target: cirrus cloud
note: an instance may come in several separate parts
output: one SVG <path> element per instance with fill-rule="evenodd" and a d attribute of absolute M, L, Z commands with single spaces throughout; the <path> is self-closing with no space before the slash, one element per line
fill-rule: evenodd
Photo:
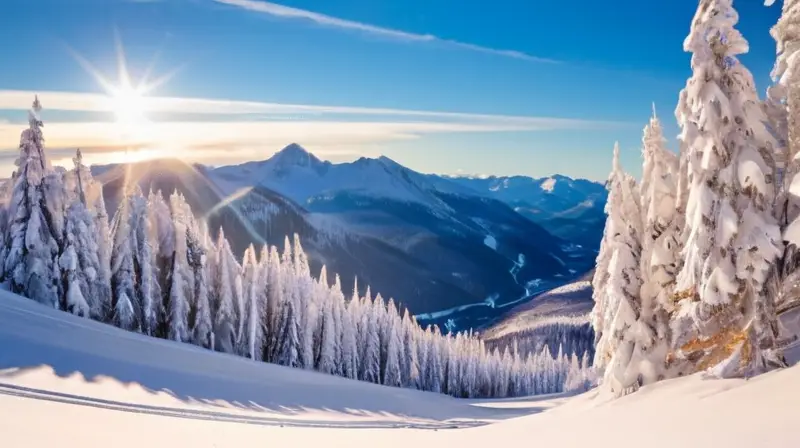
<path fill-rule="evenodd" d="M 558 63 L 556 60 L 531 55 L 520 51 L 504 49 L 497 49 L 450 39 L 441 38 L 430 34 L 422 34 L 403 31 L 339 18 L 315 12 L 282 5 L 267 1 L 253 0 L 212 0 L 218 3 L 238 7 L 246 10 L 286 19 L 297 19 L 310 21 L 319 25 L 348 30 L 356 31 L 378 36 L 413 42 L 420 42 L 437 43 L 467 50 L 534 62 L 545 63 Z"/>

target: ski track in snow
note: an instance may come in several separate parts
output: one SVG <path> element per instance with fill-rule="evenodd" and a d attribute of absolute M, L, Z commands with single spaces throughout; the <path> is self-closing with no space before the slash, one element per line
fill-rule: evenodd
<path fill-rule="evenodd" d="M 389 428 L 440 429 L 454 429 L 481 426 L 488 423 L 474 420 L 435 422 L 416 422 L 412 419 L 405 421 L 344 421 L 340 422 L 299 419 L 276 418 L 242 415 L 230 413 L 171 407 L 156 406 L 123 402 L 69 394 L 46 390 L 25 387 L 0 382 L 0 395 L 22 398 L 41 400 L 68 405 L 87 406 L 106 410 L 142 414 L 148 414 L 166 417 L 181 418 L 222 422 L 252 424 L 266 426 L 324 428 L 359 428 L 363 429 Z"/>

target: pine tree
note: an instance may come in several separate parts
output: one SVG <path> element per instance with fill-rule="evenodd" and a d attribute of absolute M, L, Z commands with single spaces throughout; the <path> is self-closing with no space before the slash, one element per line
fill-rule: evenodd
<path fill-rule="evenodd" d="M 771 32 L 777 44 L 777 58 L 772 74 L 776 84 L 769 88 L 767 102 L 767 111 L 774 131 L 784 146 L 777 156 L 782 164 L 784 169 L 777 182 L 782 185 L 776 204 L 777 212 L 783 231 L 783 240 L 786 244 L 779 274 L 781 281 L 779 292 L 775 300 L 775 307 L 783 310 L 792 308 L 800 304 L 800 163 L 796 156 L 800 153 L 800 134 L 798 130 L 800 123 L 800 88 L 798 84 L 800 69 L 800 63 L 798 59 L 800 47 L 800 35 L 797 30 L 800 25 L 800 0 L 784 0 L 781 17 Z"/>
<path fill-rule="evenodd" d="M 365 350 L 362 359 L 363 372 L 361 378 L 364 381 L 376 383 L 380 383 L 380 368 L 381 364 L 380 347 L 380 331 L 381 317 L 378 312 L 378 307 L 373 303 L 369 301 L 369 297 L 366 296 L 364 302 L 363 324 L 365 341 Z"/>
<path fill-rule="evenodd" d="M 254 360 L 260 360 L 263 352 L 264 340 L 264 336 L 262 324 L 263 318 L 264 289 L 259 288 L 259 279 L 260 271 L 254 248 L 251 244 L 245 251 L 243 262 L 243 277 L 245 308 L 246 331 L 244 341 L 246 356 Z"/>
<path fill-rule="evenodd" d="M 357 336 L 357 318 L 351 310 L 354 306 L 357 307 L 358 303 L 358 299 L 347 304 L 343 304 L 341 339 L 342 361 L 342 376 L 352 379 L 356 379 L 358 375 L 358 368 L 359 364 L 358 355 L 358 348 L 356 340 Z M 336 291 L 337 295 L 341 294 L 341 291 Z M 343 294 L 340 299 L 344 301 Z"/>
<path fill-rule="evenodd" d="M 307 257 L 301 245 L 299 235 L 294 233 L 292 249 L 295 284 L 294 292 L 301 313 L 300 342 L 299 352 L 302 366 L 307 369 L 314 369 L 314 334 L 318 326 L 318 318 L 320 310 L 315 302 L 313 292 L 314 288 Z"/>
<path fill-rule="evenodd" d="M 769 337 L 771 298 L 766 294 L 767 282 L 779 250 L 779 232 L 768 206 L 774 192 L 774 164 L 770 139 L 764 125 L 766 119 L 757 99 L 752 76 L 736 57 L 748 51 L 748 44 L 734 27 L 739 17 L 729 0 L 702 0 L 684 45 L 685 50 L 692 53 L 692 75 L 682 93 L 677 113 L 682 130 L 681 136 L 690 179 L 683 253 L 684 264 L 677 276 L 679 307 L 672 325 L 673 336 L 679 358 L 689 360 L 693 370 L 717 367 L 714 373 L 720 376 L 732 376 L 764 367 L 763 357 L 770 349 Z"/>
<path fill-rule="evenodd" d="M 59 308 L 59 279 L 54 275 L 57 271 L 55 263 L 59 252 L 57 228 L 64 224 L 57 226 L 49 212 L 48 202 L 49 198 L 45 191 L 45 179 L 52 170 L 44 152 L 44 138 L 42 132 L 42 122 L 39 117 L 41 106 L 37 96 L 29 113 L 29 127 L 22 132 L 20 143 L 20 154 L 15 163 L 17 169 L 12 178 L 13 185 L 11 202 L 9 208 L 10 225 L 5 240 L 5 265 L 3 271 L 3 278 L 9 280 L 11 290 L 53 308 Z"/>
<path fill-rule="evenodd" d="M 76 314 L 101 320 L 104 319 L 107 311 L 103 303 L 106 286 L 103 279 L 99 278 L 102 268 L 99 258 L 99 249 L 94 219 L 86 206 L 86 198 L 83 187 L 80 181 L 83 169 L 81 152 L 78 150 L 74 159 L 76 177 L 79 181 L 75 184 L 75 198 L 67 209 L 64 240 L 65 248 L 59 259 L 59 263 L 66 286 L 66 309 Z"/>
<path fill-rule="evenodd" d="M 192 304 L 193 311 L 191 321 L 191 340 L 196 345 L 208 348 L 212 347 L 213 322 L 212 315 L 212 306 L 210 301 L 208 271 L 206 264 L 208 250 L 205 246 L 205 236 L 192 216 L 187 203 L 187 212 L 190 218 L 189 225 L 186 230 L 187 256 L 189 268 L 193 281 Z"/>
<path fill-rule="evenodd" d="M 608 362 L 605 378 L 610 387 L 617 393 L 624 393 L 638 381 L 638 369 L 629 369 L 633 355 L 634 345 L 644 336 L 642 332 L 653 333 L 648 322 L 640 321 L 641 309 L 640 291 L 641 285 L 640 265 L 641 249 L 641 216 L 639 192 L 635 181 L 632 177 L 623 174 L 619 162 L 619 148 L 617 144 L 614 151 L 614 168 L 617 178 L 621 180 L 610 193 L 609 202 L 619 206 L 613 209 L 610 217 L 614 231 L 610 247 L 612 254 L 609 266 L 609 278 L 606 288 L 606 296 L 610 298 L 604 319 L 607 325 L 603 332 L 604 342 L 597 347 L 611 356 Z M 556 379 L 556 384 L 562 384 L 561 379 Z M 640 328 L 632 329 L 639 322 Z M 562 357 L 560 352 L 555 359 Z"/>
<path fill-rule="evenodd" d="M 608 336 L 604 332 L 609 323 L 606 322 L 610 298 L 606 295 L 609 278 L 609 267 L 612 255 L 612 239 L 615 233 L 614 222 L 611 218 L 614 209 L 620 207 L 621 195 L 611 195 L 612 190 L 617 189 L 621 181 L 619 177 L 621 173 L 616 168 L 617 164 L 615 159 L 614 167 L 605 185 L 610 194 L 605 205 L 604 211 L 607 216 L 600 247 L 596 260 L 592 283 L 592 296 L 594 303 L 590 318 L 595 335 L 595 343 L 597 348 L 594 362 L 597 366 L 604 367 L 610 358 L 609 350 L 605 346 Z"/>
<path fill-rule="evenodd" d="M 112 235 L 113 241 L 111 259 L 111 286 L 113 297 L 113 311 L 112 322 L 121 328 L 134 331 L 141 331 L 142 313 L 141 302 L 139 301 L 141 284 L 137 280 L 137 268 L 142 265 L 138 259 L 137 242 L 138 227 L 144 220 L 140 215 L 145 208 L 144 201 L 141 191 L 137 185 L 132 185 L 121 202 L 112 222 Z"/>
<path fill-rule="evenodd" d="M 676 212 L 676 202 L 678 161 L 674 154 L 666 150 L 660 122 L 656 116 L 655 111 L 644 132 L 643 143 L 643 154 L 644 164 L 641 189 L 643 227 L 640 269 L 642 282 L 641 295 L 641 310 L 636 327 L 636 346 L 627 377 L 633 378 L 641 374 L 643 383 L 648 384 L 656 381 L 665 376 L 664 366 L 670 346 L 669 313 L 673 311 L 671 297 L 677 272 L 679 227 Z"/>
<path fill-rule="evenodd" d="M 186 237 L 188 220 L 183 196 L 175 190 L 170 197 L 170 207 L 173 223 L 175 239 L 171 268 L 169 274 L 169 288 L 167 309 L 168 321 L 168 329 L 167 338 L 179 342 L 186 342 L 190 341 L 189 320 L 189 304 L 193 288 L 192 279 L 188 262 Z"/>
<path fill-rule="evenodd" d="M 408 309 L 405 309 L 402 321 L 403 344 L 404 352 L 402 358 L 404 359 L 403 368 L 403 372 L 404 386 L 409 388 L 416 389 L 420 387 L 420 371 L 418 350 L 417 346 L 416 331 L 417 327 L 416 323 L 410 315 Z"/>
<path fill-rule="evenodd" d="M 294 266 L 291 260 L 291 247 L 287 238 L 281 264 L 281 275 L 284 298 L 282 308 L 280 334 L 278 338 L 277 362 L 282 365 L 293 367 L 303 367 L 300 355 L 301 342 L 300 337 L 301 316 L 297 309 L 300 305 L 296 291 L 295 272 Z"/>
<path fill-rule="evenodd" d="M 388 304 L 388 313 L 385 325 L 388 327 L 386 331 L 387 335 L 386 352 L 386 358 L 383 379 L 383 384 L 385 385 L 398 387 L 402 386 L 401 360 L 404 350 L 400 326 L 401 322 L 392 298 L 390 298 Z"/>
<path fill-rule="evenodd" d="M 265 317 L 269 331 L 267 334 L 267 354 L 266 361 L 275 363 L 277 358 L 281 332 L 283 327 L 281 319 L 284 305 L 284 281 L 281 267 L 281 263 L 277 248 L 273 246 L 270 249 L 267 270 L 268 283 L 267 288 L 267 301 Z"/>
<path fill-rule="evenodd" d="M 782 176 L 783 184 L 783 192 L 778 203 L 778 210 L 783 228 L 800 218 L 800 192 L 791 190 L 794 179 L 800 171 L 800 161 L 794 159 L 800 150 L 800 134 L 798 130 L 800 123 L 800 91 L 798 74 L 799 62 L 797 58 L 800 47 L 800 35 L 797 30 L 800 25 L 800 0 L 784 0 L 780 19 L 770 32 L 777 45 L 777 57 L 771 76 L 776 83 L 768 90 L 766 111 L 773 129 L 782 145 L 779 157 L 785 165 L 785 171 Z M 792 271 L 800 263 L 797 259 L 793 262 Z"/>
<path fill-rule="evenodd" d="M 336 337 L 333 308 L 331 301 L 326 299 L 321 305 L 322 306 L 320 344 L 319 356 L 316 364 L 317 368 L 320 372 L 331 374 L 335 373 L 335 353 Z M 324 288 L 323 293 L 327 293 L 328 289 L 326 285 L 320 285 L 320 289 Z"/>
<path fill-rule="evenodd" d="M 236 346 L 236 336 L 237 320 L 235 306 L 234 278 L 237 274 L 238 268 L 236 261 L 233 257 L 227 240 L 222 229 L 220 229 L 215 250 L 214 272 L 212 272 L 212 291 L 214 311 L 214 320 L 215 350 L 233 354 Z"/>

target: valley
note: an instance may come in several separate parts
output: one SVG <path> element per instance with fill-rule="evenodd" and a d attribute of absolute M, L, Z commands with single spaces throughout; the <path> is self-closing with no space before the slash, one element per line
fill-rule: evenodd
<path fill-rule="evenodd" d="M 217 168 L 164 159 L 141 162 L 132 165 L 94 166 L 91 170 L 104 185 L 105 202 L 111 207 L 117 207 L 125 184 L 134 178 L 143 190 L 180 191 L 197 215 L 206 219 L 213 237 L 221 226 L 226 228 L 234 253 L 242 253 L 248 245 L 282 245 L 284 236 L 298 232 L 309 255 L 313 273 L 324 266 L 340 275 L 344 291 L 351 291 L 357 281 L 362 295 L 367 286 L 409 308 L 422 325 L 437 325 L 451 332 L 486 326 L 515 306 L 578 277 L 592 268 L 603 227 L 594 225 L 596 210 L 602 211 L 606 192 L 601 184 L 559 176 L 549 179 L 514 178 L 502 179 L 455 178 L 417 173 L 385 157 L 338 164 L 322 161 L 297 144 L 290 144 L 267 160 Z M 519 212 L 523 209 L 538 211 L 535 216 Z"/>

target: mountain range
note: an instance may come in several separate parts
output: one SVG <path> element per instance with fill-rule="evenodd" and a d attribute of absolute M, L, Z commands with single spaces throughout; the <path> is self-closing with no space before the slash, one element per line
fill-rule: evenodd
<path fill-rule="evenodd" d="M 249 244 L 269 244 L 282 246 L 285 234 L 299 233 L 315 270 L 323 266 L 340 275 L 345 290 L 352 290 L 356 277 L 361 291 L 367 286 L 409 308 L 423 324 L 436 323 L 452 329 L 484 326 L 511 307 L 544 290 L 563 284 L 592 268 L 602 231 L 605 190 L 602 184 L 560 176 L 537 180 L 521 176 L 480 178 L 452 177 L 418 173 L 386 157 L 337 164 L 323 161 L 297 144 L 291 144 L 267 160 L 214 168 L 167 159 L 152 160 L 129 165 L 93 166 L 93 173 L 105 185 L 104 194 L 109 210 L 117 206 L 125 184 L 135 179 L 144 190 L 182 191 L 196 215 L 206 218 L 213 235 L 222 226 L 235 252 L 242 253 Z"/>

